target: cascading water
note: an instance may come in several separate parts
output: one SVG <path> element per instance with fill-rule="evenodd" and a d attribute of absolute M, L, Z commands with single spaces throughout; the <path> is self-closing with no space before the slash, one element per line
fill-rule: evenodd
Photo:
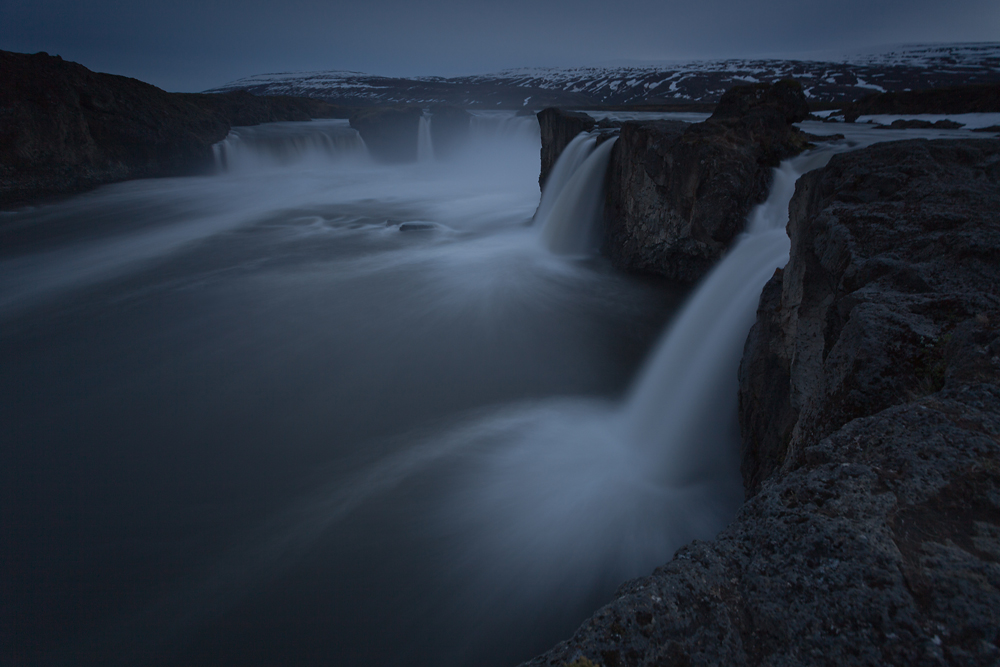
<path fill-rule="evenodd" d="M 784 162 L 775 170 L 768 198 L 750 213 L 745 231 L 700 285 L 675 319 L 630 392 L 623 413 L 629 441 L 649 453 L 677 484 L 700 478 L 722 461 L 733 472 L 738 467 L 737 450 L 732 447 L 735 424 L 737 392 L 736 372 L 748 332 L 753 323 L 761 290 L 776 268 L 786 265 L 790 243 L 785 229 L 788 219 L 788 207 L 798 179 L 805 172 L 824 166 L 834 154 L 848 149 L 842 145 L 815 150 Z"/>
<path fill-rule="evenodd" d="M 604 172 L 591 159 L 612 144 L 580 136 L 552 174 L 541 206 L 537 188 L 539 132 L 535 117 L 476 111 L 466 149 L 428 163 L 385 165 L 364 158 L 363 144 L 343 120 L 237 128 L 217 149 L 225 174 L 124 182 L 60 202 L 0 214 L 0 388 L 13 400 L 0 403 L 0 420 L 13 441 L 0 449 L 0 510 L 13 538 L 4 541 L 1 589 L 18 611 L 11 636 L 28 664 L 345 664 L 434 666 L 515 664 L 566 636 L 626 578 L 646 574 L 691 538 L 710 538 L 729 521 L 741 499 L 735 421 L 735 370 L 762 284 L 786 254 L 785 211 L 797 175 L 848 144 L 783 163 L 765 204 L 754 211 L 746 233 L 698 288 L 635 376 L 680 295 L 546 250 L 528 219 L 578 209 L 595 190 L 580 186 L 579 174 Z M 851 140 L 867 128 L 838 126 Z"/>
<path fill-rule="evenodd" d="M 512 115 L 506 112 L 472 111 L 471 126 L 473 136 L 481 139 L 492 140 L 502 138 L 515 141 L 538 141 L 540 132 L 537 118 L 533 115 L 524 116 Z"/>
<path fill-rule="evenodd" d="M 604 180 L 612 149 L 617 138 L 609 138 L 599 144 L 599 135 L 581 134 L 572 140 L 557 160 L 546 184 L 535 219 L 544 245 L 552 252 L 565 255 L 582 255 L 594 252 L 599 247 L 603 208 Z"/>
<path fill-rule="evenodd" d="M 367 150 L 359 134 L 344 120 L 318 120 L 307 123 L 272 123 L 264 125 L 232 128 L 228 137 L 212 146 L 217 168 L 221 171 L 239 171 L 244 172 L 268 168 L 279 168 L 302 162 L 326 162 L 331 160 L 356 159 L 367 156 Z"/>
<path fill-rule="evenodd" d="M 586 133 L 579 133 L 563 150 L 552 169 L 544 186 L 539 205 L 535 215 L 535 222 L 546 220 L 554 205 L 570 179 L 593 150 L 596 145 L 596 137 Z"/>
<path fill-rule="evenodd" d="M 475 452 L 457 479 L 455 495 L 442 512 L 448 529 L 466 536 L 458 562 L 490 563 L 490 579 L 468 587 L 478 598 L 498 604 L 526 581 L 530 605 L 554 598 L 584 607 L 585 593 L 648 572 L 690 539 L 709 539 L 728 523 L 744 497 L 739 472 L 739 435 L 737 421 L 737 368 L 763 285 L 787 261 L 789 241 L 784 229 L 795 180 L 805 171 L 822 165 L 838 148 L 814 152 L 785 162 L 776 171 L 768 199 L 751 213 L 747 231 L 697 287 L 663 336 L 622 401 L 558 399 L 518 409 L 511 408 L 466 426 L 440 440 L 450 447 Z"/>
<path fill-rule="evenodd" d="M 426 112 L 419 118 L 418 129 L 417 153 L 419 162 L 429 162 L 434 160 L 434 151 L 431 130 L 431 116 Z"/>

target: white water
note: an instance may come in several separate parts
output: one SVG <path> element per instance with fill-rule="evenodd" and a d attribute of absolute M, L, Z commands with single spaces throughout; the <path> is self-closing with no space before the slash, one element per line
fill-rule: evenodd
<path fill-rule="evenodd" d="M 508 112 L 471 111 L 472 117 L 471 125 L 473 142 L 478 141 L 480 146 L 486 145 L 482 142 L 491 142 L 496 139 L 501 139 L 517 143 L 529 141 L 538 142 L 540 138 L 540 131 L 535 115 L 521 116 L 512 115 Z"/>
<path fill-rule="evenodd" d="M 604 181 L 612 149 L 617 138 L 609 139 L 597 146 L 597 137 L 584 135 L 575 138 L 565 149 L 566 159 L 561 156 L 554 167 L 535 218 L 544 245 L 552 252 L 564 255 L 584 255 L 594 253 L 599 248 L 603 226 Z"/>
<path fill-rule="evenodd" d="M 356 131 L 350 127 L 347 120 L 318 120 L 307 123 L 273 123 L 256 126 L 232 128 L 228 136 L 212 147 L 219 171 L 247 172 L 287 167 L 294 164 L 307 162 L 315 165 L 367 156 L 367 151 L 363 141 Z"/>
<path fill-rule="evenodd" d="M 697 287 L 669 326 L 621 401 L 556 399 L 518 408 L 513 406 L 439 438 L 441 445 L 458 441 L 469 456 L 442 516 L 449 530 L 464 535 L 458 562 L 490 563 L 491 578 L 474 582 L 469 591 L 494 605 L 521 595 L 526 607 L 556 596 L 568 605 L 601 582 L 620 581 L 649 572 L 690 539 L 708 539 L 725 526 L 742 501 L 737 415 L 737 369 L 764 283 L 788 261 L 788 205 L 799 175 L 824 165 L 833 154 L 853 148 L 841 142 L 784 162 L 775 171 L 770 196 L 750 214 L 748 229 Z"/>
<path fill-rule="evenodd" d="M 419 118 L 417 148 L 418 162 L 430 162 L 434 160 L 434 151 L 431 130 L 431 117 L 426 112 Z"/>
<path fill-rule="evenodd" d="M 535 216 L 536 223 L 546 220 L 552 208 L 569 181 L 596 146 L 596 137 L 582 132 L 573 139 L 564 149 L 553 166 L 543 188 L 539 206 Z"/>

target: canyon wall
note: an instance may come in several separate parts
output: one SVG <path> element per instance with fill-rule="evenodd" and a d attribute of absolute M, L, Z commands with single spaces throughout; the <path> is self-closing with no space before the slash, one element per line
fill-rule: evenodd
<path fill-rule="evenodd" d="M 243 92 L 218 95 L 169 93 L 135 79 L 93 72 L 82 66 L 45 54 L 23 54 L 0 51 L 0 206 L 10 206 L 85 190 L 101 184 L 136 178 L 182 175 L 206 171 L 213 165 L 212 144 L 225 138 L 231 126 L 283 120 L 306 120 L 313 117 L 337 117 L 345 115 L 344 110 L 317 100 L 281 97 L 262 98 Z"/>

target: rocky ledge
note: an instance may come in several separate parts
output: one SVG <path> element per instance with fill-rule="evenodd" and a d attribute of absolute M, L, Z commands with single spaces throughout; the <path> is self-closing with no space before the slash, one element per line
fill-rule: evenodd
<path fill-rule="evenodd" d="M 211 145 L 227 136 L 231 125 L 248 125 L 279 120 L 307 120 L 314 117 L 341 117 L 345 110 L 317 100 L 282 97 L 263 98 L 240 92 L 219 95 L 169 93 L 135 79 L 93 72 L 83 66 L 41 53 L 32 55 L 0 51 L 0 206 L 19 205 L 47 197 L 74 193 L 107 183 L 136 178 L 190 174 L 209 169 L 213 163 Z"/>
<path fill-rule="evenodd" d="M 736 235 L 743 231 L 746 219 L 752 207 L 766 198 L 773 170 L 782 159 L 795 155 L 808 145 L 809 138 L 792 125 L 808 116 L 808 107 L 800 86 L 792 80 L 773 84 L 733 87 L 723 97 L 712 116 L 704 123 L 690 124 L 675 122 L 623 122 L 619 139 L 612 153 L 606 192 L 606 249 L 615 266 L 628 271 L 658 274 L 674 280 L 692 282 L 703 276 L 717 261 Z"/>
<path fill-rule="evenodd" d="M 707 122 L 693 124 L 665 121 L 632 121 L 620 123 L 620 136 L 611 154 L 606 191 L 606 251 L 618 269 L 655 274 L 683 282 L 693 282 L 706 273 L 740 232 L 752 207 L 766 198 L 775 165 L 806 148 L 812 138 L 792 125 L 808 116 L 808 107 L 800 85 L 793 81 L 734 87 L 726 93 Z M 543 186 L 548 174 L 562 150 L 578 133 L 604 126 L 586 114 L 547 109 L 538 114 L 542 140 L 540 182 Z"/>
<path fill-rule="evenodd" d="M 743 470 L 748 499 L 731 525 L 712 542 L 693 542 L 650 576 L 626 583 L 575 635 L 529 665 L 883 665 L 1000 665 L 1000 263 L 1000 140 L 913 141 L 882 144 L 834 157 L 828 166 L 800 178 L 790 209 L 791 259 L 765 287 L 740 371 L 740 416 L 744 439 Z"/>

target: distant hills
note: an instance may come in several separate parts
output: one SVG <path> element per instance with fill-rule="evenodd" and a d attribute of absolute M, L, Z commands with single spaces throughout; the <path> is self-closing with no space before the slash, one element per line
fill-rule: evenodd
<path fill-rule="evenodd" d="M 240 79 L 205 92 L 246 90 L 258 95 L 286 95 L 318 98 L 338 105 L 361 106 L 381 104 L 449 104 L 483 109 L 538 108 L 549 106 L 666 106 L 716 103 L 727 88 L 743 83 L 768 82 L 791 77 L 800 81 L 808 98 L 815 103 L 844 104 L 877 92 L 920 90 L 978 83 L 1000 83 L 1000 43 L 982 43 L 919 45 L 902 47 L 880 53 L 851 56 L 835 61 L 764 59 L 732 59 L 660 63 L 643 66 L 511 69 L 492 74 L 448 78 L 438 77 L 393 78 L 346 71 L 303 72 L 263 74 Z"/>

